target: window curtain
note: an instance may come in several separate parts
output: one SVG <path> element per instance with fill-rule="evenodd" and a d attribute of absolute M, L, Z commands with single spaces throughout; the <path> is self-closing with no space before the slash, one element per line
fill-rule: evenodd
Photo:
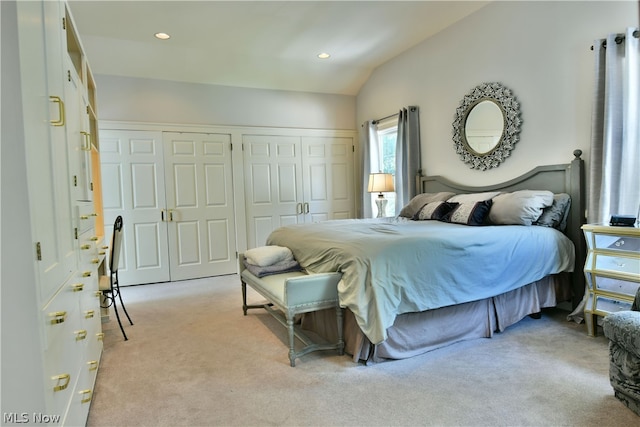
<path fill-rule="evenodd" d="M 608 223 L 611 214 L 638 215 L 640 206 L 640 123 L 640 51 L 638 35 L 638 28 L 628 28 L 625 34 L 609 34 L 606 39 L 596 40 L 593 46 L 595 58 L 595 85 L 592 124 L 591 151 L 588 206 L 588 222 L 593 223 Z"/>
<path fill-rule="evenodd" d="M 400 110 L 398 120 L 398 132 L 396 146 L 396 168 L 395 183 L 396 200 L 395 213 L 397 215 L 416 193 L 416 175 L 420 168 L 421 159 L 420 150 L 420 140 L 419 109 L 416 105 Z"/>
<path fill-rule="evenodd" d="M 361 218 L 373 218 L 373 212 L 370 193 L 368 193 L 368 184 L 369 176 L 372 171 L 372 165 L 378 165 L 378 149 L 377 122 L 373 121 L 367 121 L 362 125 L 361 140 L 360 146 L 362 150 L 362 184 L 361 201 L 362 209 Z"/>

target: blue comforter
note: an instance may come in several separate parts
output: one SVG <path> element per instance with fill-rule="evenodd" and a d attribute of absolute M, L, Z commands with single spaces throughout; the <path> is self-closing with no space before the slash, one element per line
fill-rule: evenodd
<path fill-rule="evenodd" d="M 287 226 L 273 230 L 266 244 L 289 247 L 300 264 L 311 273 L 341 271 L 343 276 L 338 288 L 341 306 L 349 308 L 354 314 L 359 326 L 372 343 L 377 344 L 387 339 L 386 331 L 393 323 L 398 314 L 421 311 L 488 298 L 520 287 L 549 275 L 574 270 L 574 244 L 564 235 L 555 229 L 537 226 L 488 226 L 476 227 L 432 221 L 414 221 L 400 218 L 365 220 L 338 220 Z"/>

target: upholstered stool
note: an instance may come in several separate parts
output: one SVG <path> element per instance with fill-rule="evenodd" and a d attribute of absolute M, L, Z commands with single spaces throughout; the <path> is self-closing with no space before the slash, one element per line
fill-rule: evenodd
<path fill-rule="evenodd" d="M 631 311 L 622 311 L 606 316 L 603 323 L 604 334 L 609 339 L 610 367 L 610 382 L 613 387 L 615 396 L 634 412 L 640 416 L 640 287 L 636 294 Z"/>

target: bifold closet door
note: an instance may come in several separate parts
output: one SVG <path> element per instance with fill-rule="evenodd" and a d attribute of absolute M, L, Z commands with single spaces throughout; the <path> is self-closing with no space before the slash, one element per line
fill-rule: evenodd
<path fill-rule="evenodd" d="M 124 220 L 123 244 L 119 274 L 121 285 L 163 282 L 170 280 L 169 257 L 167 234 L 167 223 L 162 221 L 161 212 L 166 207 L 165 190 L 165 182 L 162 132 L 119 130 L 100 130 L 101 165 L 105 231 L 105 244 L 110 245 L 113 223 L 117 215 L 122 215 Z"/>
<path fill-rule="evenodd" d="M 178 280 L 236 273 L 235 219 L 233 201 L 231 158 L 230 148 L 231 138 L 229 134 L 205 134 L 164 132 L 167 208 L 163 215 L 168 227 L 169 256 L 171 276 L 171 280 Z"/>

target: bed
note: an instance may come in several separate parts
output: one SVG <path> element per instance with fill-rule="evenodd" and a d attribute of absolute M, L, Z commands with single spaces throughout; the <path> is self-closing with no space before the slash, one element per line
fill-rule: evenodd
<path fill-rule="evenodd" d="M 580 150 L 576 150 L 572 162 L 565 164 L 540 166 L 517 178 L 502 184 L 480 187 L 462 186 L 438 176 L 417 176 L 418 194 L 397 218 L 328 221 L 314 224 L 291 225 L 273 230 L 266 244 L 289 247 L 302 267 L 311 273 L 339 271 L 343 274 L 338 289 L 341 306 L 345 308 L 344 329 L 345 350 L 357 361 L 371 363 L 414 356 L 462 340 L 491 336 L 529 315 L 535 315 L 561 301 L 569 301 L 576 306 L 584 294 L 583 266 L 585 249 L 580 227 L 584 222 L 584 167 Z M 570 202 L 562 217 L 562 227 L 527 226 L 503 224 L 497 216 L 514 197 L 531 194 L 546 197 L 567 196 Z M 301 326 L 329 340 L 335 340 L 335 313 L 320 311 L 304 315 Z M 467 225 L 478 213 L 482 213 L 476 226 Z M 495 213 L 494 221 L 488 221 L 488 215 Z"/>

